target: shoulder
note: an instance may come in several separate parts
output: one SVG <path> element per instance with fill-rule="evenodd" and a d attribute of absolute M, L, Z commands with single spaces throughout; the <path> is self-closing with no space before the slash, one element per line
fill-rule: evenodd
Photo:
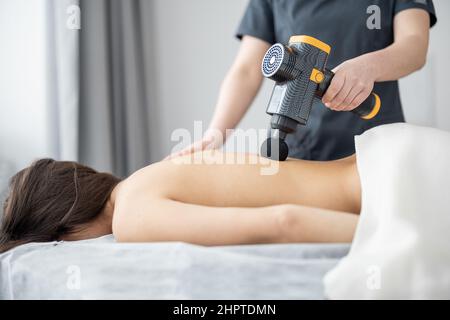
<path fill-rule="evenodd" d="M 114 216 L 113 220 L 119 220 L 123 218 L 123 216 L 128 216 L 130 212 L 134 212 L 139 201 L 139 199 L 146 195 L 151 194 L 152 190 L 157 182 L 155 182 L 158 171 L 153 164 L 136 171 L 119 184 L 116 191 L 114 209 Z"/>
<path fill-rule="evenodd" d="M 164 161 L 149 165 L 136 171 L 127 178 L 121 182 L 116 192 L 114 215 L 115 219 L 126 215 L 128 216 L 130 212 L 134 212 L 144 205 L 142 202 L 152 198 L 162 196 L 167 192 L 170 187 L 170 183 L 175 181 L 177 174 L 177 166 L 175 166 L 169 161 Z"/>

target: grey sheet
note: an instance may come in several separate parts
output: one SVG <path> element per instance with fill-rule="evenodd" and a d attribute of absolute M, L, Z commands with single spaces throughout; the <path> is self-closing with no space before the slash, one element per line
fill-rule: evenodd
<path fill-rule="evenodd" d="M 129 244 L 115 243 L 111 235 L 101 238 L 85 241 L 36 244 L 28 244 L 17 248 L 0 256 L 0 298 L 5 299 L 319 299 L 323 299 L 322 276 L 330 269 L 349 251 L 349 244 L 300 244 L 229 246 L 225 247 L 205 247 L 181 243 L 157 243 Z"/>

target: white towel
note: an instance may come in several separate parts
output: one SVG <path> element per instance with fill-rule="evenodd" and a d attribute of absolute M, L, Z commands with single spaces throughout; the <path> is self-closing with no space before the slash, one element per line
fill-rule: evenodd
<path fill-rule="evenodd" d="M 362 188 L 362 205 L 361 216 L 349 254 L 333 269 L 324 277 L 325 293 L 329 299 L 450 299 L 450 133 L 435 129 L 415 126 L 407 124 L 395 124 L 376 127 L 355 138 L 358 169 Z"/>

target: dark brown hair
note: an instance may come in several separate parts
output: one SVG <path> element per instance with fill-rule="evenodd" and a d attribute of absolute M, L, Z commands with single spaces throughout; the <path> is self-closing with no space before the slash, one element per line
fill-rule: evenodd
<path fill-rule="evenodd" d="M 22 244 L 33 242 L 44 242 L 58 240 L 63 236 L 80 230 L 100 214 L 114 188 L 121 180 L 108 173 L 100 173 L 88 167 L 75 162 L 63 161 L 56 161 L 52 159 L 41 159 L 19 172 L 11 178 L 9 194 L 4 204 L 4 211 L 0 229 L 0 253 Z"/>

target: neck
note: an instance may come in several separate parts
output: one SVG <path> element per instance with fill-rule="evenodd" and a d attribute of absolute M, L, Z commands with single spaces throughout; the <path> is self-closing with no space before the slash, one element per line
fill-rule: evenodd
<path fill-rule="evenodd" d="M 119 187 L 120 182 L 112 191 L 104 207 L 101 212 L 94 221 L 93 221 L 86 226 L 80 231 L 65 235 L 66 236 L 61 237 L 62 240 L 71 241 L 89 239 L 95 238 L 106 235 L 112 234 L 112 224 L 114 213 L 115 203 L 117 191 Z"/>
<path fill-rule="evenodd" d="M 121 183 L 120 181 L 113 189 L 99 217 L 101 219 L 102 223 L 105 227 L 107 233 L 112 233 L 112 224 L 114 213 L 116 197 L 118 188 Z"/>

